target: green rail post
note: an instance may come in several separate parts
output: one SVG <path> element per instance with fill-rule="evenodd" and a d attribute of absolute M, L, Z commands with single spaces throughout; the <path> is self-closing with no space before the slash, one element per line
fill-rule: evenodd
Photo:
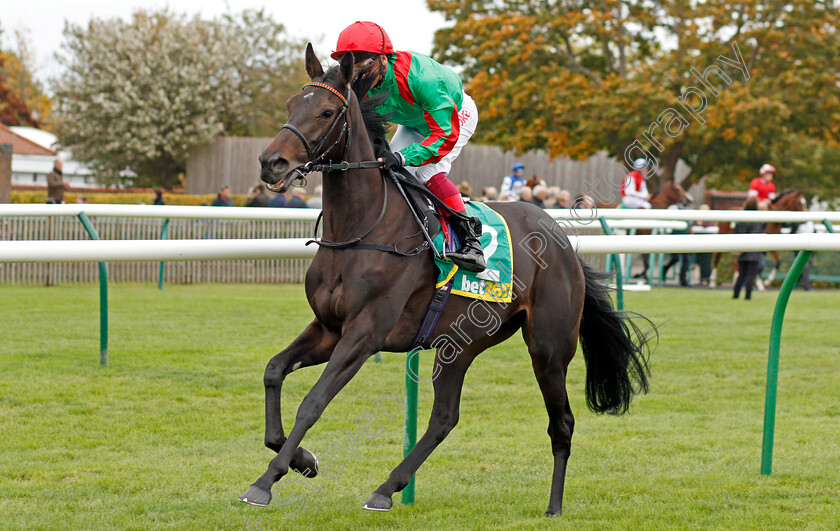
<path fill-rule="evenodd" d="M 107 271 L 107 265 L 103 262 L 99 262 L 100 284 L 100 364 L 104 366 L 108 366 L 108 306 Z M 92 240 L 100 240 L 99 235 L 89 219 L 84 212 L 79 212 L 78 217 Z"/>
<path fill-rule="evenodd" d="M 404 457 L 407 457 L 416 444 L 417 432 L 418 387 L 417 376 L 419 373 L 419 351 L 412 351 L 407 354 L 406 361 L 406 404 L 404 438 Z M 413 504 L 415 492 L 415 476 L 412 476 L 408 483 L 402 491 L 402 504 Z"/>
<path fill-rule="evenodd" d="M 161 261 L 159 267 L 159 277 L 158 286 L 159 290 L 163 290 L 164 274 L 164 266 L 165 262 Z M 168 225 L 171 219 L 167 218 L 164 221 L 162 228 L 160 239 L 162 240 L 166 240 L 168 236 Z"/>
<path fill-rule="evenodd" d="M 623 287 L 623 283 L 620 259 L 617 254 L 610 254 L 610 258 L 612 262 L 616 277 L 616 301 L 618 310 L 624 310 Z M 599 221 L 605 234 L 609 235 L 613 235 L 612 229 L 608 225 L 607 221 L 604 217 L 600 217 Z"/>
<path fill-rule="evenodd" d="M 822 221 L 823 224 L 826 228 L 829 233 L 835 233 L 835 232 L 832 225 L 827 218 Z"/>
<path fill-rule="evenodd" d="M 785 278 L 779 294 L 773 316 L 770 336 L 767 375 L 761 469 L 761 475 L 770 475 L 772 470 L 772 457 L 774 438 L 775 418 L 779 363 L 781 334 L 785 310 L 791 293 L 799 278 L 813 251 L 800 251 Z"/>

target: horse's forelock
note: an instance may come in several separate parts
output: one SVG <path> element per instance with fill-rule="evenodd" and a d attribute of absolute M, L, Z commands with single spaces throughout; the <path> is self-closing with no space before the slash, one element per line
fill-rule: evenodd
<path fill-rule="evenodd" d="M 378 156 L 387 145 L 386 135 L 388 130 L 385 124 L 388 117 L 378 114 L 374 109 L 388 97 L 384 94 L 365 98 L 364 95 L 372 86 L 354 86 L 351 92 L 355 92 L 355 99 L 360 109 L 369 140 L 374 149 L 374 153 Z M 341 90 L 340 65 L 336 64 L 329 67 L 321 78 L 317 81 Z M 348 100 L 353 99 L 353 94 L 348 94 Z M 360 96 L 360 90 L 365 92 Z"/>

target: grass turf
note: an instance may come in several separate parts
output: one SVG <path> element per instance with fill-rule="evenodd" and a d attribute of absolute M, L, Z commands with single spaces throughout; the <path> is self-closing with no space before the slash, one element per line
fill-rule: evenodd
<path fill-rule="evenodd" d="M 783 337 L 774 472 L 769 478 L 758 475 L 769 325 L 777 292 L 755 293 L 753 302 L 732 301 L 726 291 L 670 290 L 626 294 L 627 305 L 660 325 L 661 341 L 651 361 L 652 392 L 636 400 L 629 415 L 621 418 L 596 416 L 585 409 L 583 394 L 584 365 L 579 354 L 571 365 L 568 386 L 577 420 L 562 518 L 544 519 L 551 476 L 551 459 L 545 410 L 520 335 L 480 355 L 467 375 L 459 425 L 419 470 L 415 506 L 396 505 L 389 514 L 362 511 L 360 507 L 402 456 L 402 413 L 391 401 L 382 401 L 391 418 L 372 405 L 385 391 L 404 395 L 403 355 L 385 354 L 381 365 L 370 360 L 330 406 L 303 443 L 320 456 L 334 455 L 325 476 L 307 481 L 292 473 L 274 488 L 275 502 L 268 508 L 250 507 L 235 500 L 264 469 L 273 454 L 263 446 L 263 368 L 270 357 L 290 342 L 312 317 L 300 286 L 209 285 L 168 286 L 161 292 L 149 286 L 113 285 L 110 294 L 111 367 L 98 366 L 98 291 L 95 286 L 0 288 L 3 303 L 0 344 L 0 528 L 341 529 L 374 528 L 400 529 L 683 528 L 823 529 L 840 527 L 840 364 L 836 326 L 840 292 L 796 292 L 791 299 Z M 299 402 L 321 372 L 317 367 L 295 373 L 285 383 L 283 408 L 288 430 Z M 432 386 L 420 385 L 420 434 L 431 406 Z M 381 430 L 366 440 L 355 427 L 370 421 L 373 413 Z M 431 354 L 423 354 L 422 372 L 429 374 Z"/>

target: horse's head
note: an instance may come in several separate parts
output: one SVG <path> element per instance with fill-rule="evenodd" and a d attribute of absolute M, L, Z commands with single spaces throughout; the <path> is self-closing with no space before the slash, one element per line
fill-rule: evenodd
<path fill-rule="evenodd" d="M 310 43 L 306 49 L 305 64 L 312 83 L 306 84 L 301 92 L 290 98 L 287 103 L 289 118 L 273 140 L 259 157 L 261 168 L 261 178 L 273 192 L 284 193 L 295 179 L 304 176 L 306 165 L 315 162 L 326 162 L 342 155 L 348 145 L 349 129 L 349 106 L 353 98 L 350 84 L 354 74 L 354 61 L 352 53 L 345 53 L 338 68 L 331 68 L 325 73 Z"/>
<path fill-rule="evenodd" d="M 666 208 L 677 203 L 681 206 L 687 206 L 694 202 L 694 198 L 682 188 L 683 187 L 672 180 L 666 182 L 652 198 L 651 202 L 654 208 Z"/>
<path fill-rule="evenodd" d="M 771 206 L 771 210 L 792 211 L 802 211 L 807 210 L 807 201 L 805 198 L 805 191 L 801 189 L 787 189 L 772 201 Z"/>

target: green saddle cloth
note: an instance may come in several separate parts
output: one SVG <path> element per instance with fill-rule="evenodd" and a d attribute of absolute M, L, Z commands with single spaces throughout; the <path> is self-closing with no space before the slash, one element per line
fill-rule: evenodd
<path fill-rule="evenodd" d="M 504 218 L 481 202 L 469 201 L 466 205 L 468 216 L 479 218 L 482 224 L 481 246 L 487 263 L 487 269 L 479 274 L 462 270 L 450 260 L 444 258 L 445 239 L 442 231 L 432 240 L 443 259 L 434 259 L 439 271 L 437 288 L 453 281 L 451 293 L 462 296 L 496 302 L 511 302 L 513 262 L 510 233 Z"/>

